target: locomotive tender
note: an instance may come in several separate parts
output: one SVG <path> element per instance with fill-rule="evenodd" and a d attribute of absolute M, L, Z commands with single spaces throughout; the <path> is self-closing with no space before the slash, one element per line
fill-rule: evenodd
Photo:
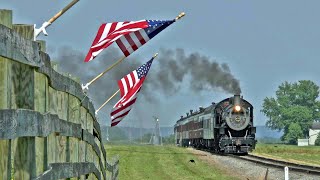
<path fill-rule="evenodd" d="M 190 110 L 190 115 L 188 112 L 186 117 L 181 116 L 180 120 L 177 121 L 174 127 L 175 138 L 177 146 L 192 146 L 198 148 L 210 149 L 220 153 L 248 153 L 254 149 L 256 144 L 255 135 L 256 129 L 253 124 L 253 106 L 239 95 L 233 95 L 235 96 L 223 100 L 216 104 L 212 103 L 209 107 L 205 108 L 200 107 L 198 111 Z"/>

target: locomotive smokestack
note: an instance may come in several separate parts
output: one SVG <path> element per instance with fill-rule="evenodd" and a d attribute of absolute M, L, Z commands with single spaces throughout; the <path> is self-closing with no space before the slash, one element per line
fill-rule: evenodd
<path fill-rule="evenodd" d="M 241 105 L 240 101 L 241 103 L 241 99 L 239 93 L 238 95 L 234 95 L 234 103 L 233 101 L 234 106 L 239 105 Z"/>
<path fill-rule="evenodd" d="M 190 115 L 192 115 L 193 111 L 194 110 L 190 110 Z"/>
<path fill-rule="evenodd" d="M 186 113 L 187 117 L 189 116 L 189 113 Z"/>
<path fill-rule="evenodd" d="M 241 110 L 241 101 L 240 94 L 236 94 L 238 95 L 234 95 L 233 101 L 234 109 L 235 110 L 238 112 Z"/>

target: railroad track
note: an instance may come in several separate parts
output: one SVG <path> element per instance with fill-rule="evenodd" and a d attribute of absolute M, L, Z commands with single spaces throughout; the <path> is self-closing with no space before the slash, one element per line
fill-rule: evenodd
<path fill-rule="evenodd" d="M 261 164 L 268 166 L 280 168 L 283 168 L 287 166 L 290 169 L 288 170 L 299 172 L 307 173 L 309 174 L 320 175 L 320 167 L 317 166 L 303 165 L 289 162 L 278 160 L 268 158 L 249 154 L 245 156 L 241 156 L 229 154 L 227 155 L 236 158 Z"/>

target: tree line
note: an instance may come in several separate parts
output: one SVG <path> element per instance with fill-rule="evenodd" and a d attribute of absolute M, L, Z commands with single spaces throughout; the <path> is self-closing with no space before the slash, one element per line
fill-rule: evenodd
<path fill-rule="evenodd" d="M 281 140 L 290 144 L 297 144 L 297 140 L 301 138 L 308 138 L 309 129 L 314 122 L 319 122 L 320 118 L 320 102 L 317 98 L 319 97 L 319 86 L 313 82 L 309 80 L 300 80 L 300 81 L 292 83 L 286 81 L 280 85 L 275 93 L 275 97 L 266 97 L 263 101 L 262 109 L 261 111 L 268 119 L 266 123 L 266 126 L 272 129 L 277 130 L 282 130 L 284 133 Z M 320 136 L 319 134 L 316 143 L 320 145 Z"/>

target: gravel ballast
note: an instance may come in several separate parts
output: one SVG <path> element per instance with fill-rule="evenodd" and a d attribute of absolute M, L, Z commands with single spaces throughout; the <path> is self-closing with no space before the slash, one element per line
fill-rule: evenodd
<path fill-rule="evenodd" d="M 187 148 L 191 151 L 197 154 L 204 154 L 207 156 L 201 156 L 200 159 L 206 162 L 210 165 L 213 165 L 224 171 L 226 173 L 230 175 L 235 175 L 233 176 L 238 177 L 241 179 L 249 180 L 253 180 L 260 179 L 265 176 L 267 170 L 268 168 L 268 180 L 280 180 L 284 179 L 284 169 L 266 166 L 244 160 L 239 159 L 227 156 L 223 156 L 210 153 L 190 148 Z M 294 172 L 289 170 L 289 180 L 320 180 L 320 176 L 316 175 L 306 174 L 308 173 Z"/>

